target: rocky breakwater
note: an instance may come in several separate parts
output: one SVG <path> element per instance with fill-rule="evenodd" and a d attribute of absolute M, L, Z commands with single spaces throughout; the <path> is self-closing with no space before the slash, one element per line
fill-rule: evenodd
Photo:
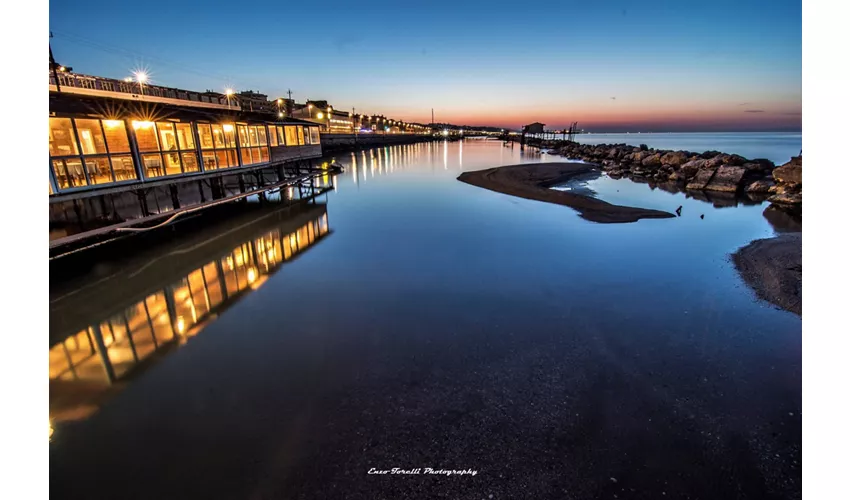
<path fill-rule="evenodd" d="M 572 142 L 552 142 L 541 146 L 550 148 L 550 153 L 597 164 L 611 177 L 627 177 L 647 180 L 659 183 L 674 181 L 681 184 L 687 190 L 713 191 L 731 193 L 745 192 L 751 195 L 768 197 L 770 202 L 787 207 L 799 207 L 802 202 L 802 157 L 795 157 L 789 162 L 777 168 L 772 161 L 765 159 L 748 159 L 739 155 L 710 151 L 699 153 L 686 151 L 658 150 L 642 145 L 637 147 L 624 144 L 585 145 Z"/>

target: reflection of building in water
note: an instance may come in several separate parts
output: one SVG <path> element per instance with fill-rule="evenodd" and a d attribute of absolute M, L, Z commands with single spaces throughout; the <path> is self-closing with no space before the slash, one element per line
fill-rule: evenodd
<path fill-rule="evenodd" d="M 126 380 L 145 364 L 199 333 L 203 327 L 237 299 L 260 286 L 285 262 L 295 257 L 329 233 L 326 208 L 320 206 L 281 221 L 287 210 L 278 210 L 238 230 L 206 237 L 202 243 L 187 250 L 179 249 L 160 261 L 153 262 L 94 286 L 84 294 L 75 294 L 56 300 L 51 306 L 51 333 L 49 363 L 51 417 L 56 420 L 83 418 L 96 409 L 96 401 L 118 382 Z M 149 276 L 173 276 L 164 284 L 150 282 Z M 269 222 L 277 223 L 269 230 Z"/>

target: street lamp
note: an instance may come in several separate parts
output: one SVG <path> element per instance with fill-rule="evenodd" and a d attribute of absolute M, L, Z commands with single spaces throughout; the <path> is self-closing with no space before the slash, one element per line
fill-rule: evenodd
<path fill-rule="evenodd" d="M 226 88 L 225 90 L 225 94 L 228 107 L 228 109 L 230 108 L 231 98 L 234 94 L 235 93 L 233 89 L 231 88 Z"/>
<path fill-rule="evenodd" d="M 136 80 L 139 84 L 141 94 L 144 94 L 144 84 L 148 79 L 148 75 L 143 71 L 138 71 L 134 73 Z"/>

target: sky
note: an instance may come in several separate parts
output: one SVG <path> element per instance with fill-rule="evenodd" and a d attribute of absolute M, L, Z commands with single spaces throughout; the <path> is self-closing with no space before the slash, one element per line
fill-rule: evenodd
<path fill-rule="evenodd" d="M 514 128 L 537 120 L 554 130 L 578 121 L 579 128 L 594 132 L 677 131 L 800 131 L 802 122 L 802 58 L 801 1 L 778 0 L 623 0 L 586 2 L 354 1 L 287 2 L 256 0 L 248 4 L 226 1 L 138 3 L 109 0 L 50 0 L 51 44 L 56 60 L 80 73 L 122 78 L 143 67 L 154 84 L 194 90 L 256 90 L 277 99 L 290 90 L 295 101 L 326 100 L 337 109 L 355 109 L 355 113 L 382 114 L 399 120 L 429 123 L 433 107 L 436 122 Z"/>

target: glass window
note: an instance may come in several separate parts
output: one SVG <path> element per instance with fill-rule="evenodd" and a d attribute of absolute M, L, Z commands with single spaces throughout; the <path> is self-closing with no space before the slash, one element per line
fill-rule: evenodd
<path fill-rule="evenodd" d="M 213 149 L 213 134 L 211 131 L 209 124 L 197 124 L 197 128 L 201 147 L 203 149 Z"/>
<path fill-rule="evenodd" d="M 139 150 L 143 152 L 150 151 L 159 151 L 158 141 L 157 143 L 156 133 L 153 122 L 133 121 L 133 126 L 135 133 Z"/>
<path fill-rule="evenodd" d="M 295 126 L 286 126 L 285 129 L 286 142 L 286 146 L 293 146 L 298 144 L 298 136 L 297 131 Z"/>
<path fill-rule="evenodd" d="M 183 152 L 181 155 L 184 172 L 197 172 L 199 169 L 196 153 L 192 152 Z"/>
<path fill-rule="evenodd" d="M 202 156 L 204 168 L 206 170 L 213 170 L 217 168 L 216 161 L 216 152 L 202 152 Z"/>
<path fill-rule="evenodd" d="M 142 162 L 144 166 L 146 177 L 156 177 L 165 175 L 162 164 L 162 160 L 160 154 L 146 154 L 142 156 Z"/>
<path fill-rule="evenodd" d="M 261 126 L 257 126 L 257 133 L 259 141 L 259 145 L 263 146 L 267 146 L 268 145 L 265 126 L 259 125 Z"/>
<path fill-rule="evenodd" d="M 110 153 L 130 153 L 130 148 L 124 121 L 122 120 L 102 120 L 102 123 L 106 140 Z"/>
<path fill-rule="evenodd" d="M 304 140 L 304 127 L 300 126 L 297 126 L 298 140 L 298 145 L 304 145 L 305 141 Z"/>
<path fill-rule="evenodd" d="M 311 143 L 311 138 L 308 127 L 304 127 L 304 141 L 306 145 L 310 145 Z"/>
<path fill-rule="evenodd" d="M 87 155 L 98 154 L 107 154 L 106 145 L 100 126 L 100 121 L 91 119 L 75 119 L 75 124 L 77 128 L 77 132 L 82 150 L 82 153 Z"/>
<path fill-rule="evenodd" d="M 116 181 L 133 180 L 137 179 L 132 157 L 128 155 L 112 155 L 112 167 Z"/>
<path fill-rule="evenodd" d="M 250 148 L 241 148 L 242 156 L 242 164 L 245 165 L 249 165 L 255 163 L 255 162 L 252 157 L 252 149 Z"/>
<path fill-rule="evenodd" d="M 251 146 L 259 146 L 258 131 L 258 127 L 253 126 L 248 127 L 248 133 Z"/>
<path fill-rule="evenodd" d="M 218 168 L 226 168 L 230 166 L 228 158 L 227 151 L 223 150 L 219 150 L 221 151 L 216 151 L 216 156 L 218 160 Z"/>
<path fill-rule="evenodd" d="M 222 126 L 225 138 L 225 146 L 231 148 L 236 147 L 235 128 L 233 124 L 224 123 Z"/>
<path fill-rule="evenodd" d="M 180 149 L 184 150 L 189 149 L 194 149 L 195 147 L 193 134 L 191 124 L 185 123 L 177 123 L 176 127 L 179 145 Z"/>
<path fill-rule="evenodd" d="M 102 157 L 86 158 L 85 162 L 89 175 L 92 184 L 100 184 L 113 182 L 112 174 L 108 157 L 104 156 Z"/>
<path fill-rule="evenodd" d="M 161 122 L 156 124 L 160 139 L 160 147 L 162 151 L 170 151 L 178 149 L 176 136 L 173 123 Z"/>
<path fill-rule="evenodd" d="M 318 127 L 309 127 L 310 133 L 312 140 L 312 144 L 316 145 L 320 144 L 320 132 Z"/>
<path fill-rule="evenodd" d="M 250 140 L 248 134 L 247 127 L 243 125 L 238 125 L 239 138 L 239 142 L 241 147 L 246 147 L 250 145 Z"/>
<path fill-rule="evenodd" d="M 286 144 L 285 139 L 284 131 L 284 127 L 280 126 L 276 126 L 277 131 L 278 141 L 281 146 L 283 146 Z"/>
<path fill-rule="evenodd" d="M 268 137 L 270 146 L 274 147 L 278 146 L 278 141 L 277 130 L 275 126 L 269 126 L 269 133 Z"/>
<path fill-rule="evenodd" d="M 82 162 L 79 158 L 71 158 L 64 160 L 56 160 L 63 165 L 62 169 L 64 173 L 64 179 L 60 179 L 57 174 L 57 179 L 61 187 L 72 187 L 85 186 L 88 184 L 86 178 Z"/>
<path fill-rule="evenodd" d="M 166 153 L 161 156 L 163 156 L 163 160 L 165 167 L 166 175 L 173 175 L 181 173 L 181 167 L 180 158 L 178 153 Z"/>
<path fill-rule="evenodd" d="M 51 156 L 62 156 L 79 154 L 70 118 L 49 118 L 49 148 Z"/>
<path fill-rule="evenodd" d="M 224 134 L 222 129 L 222 125 L 216 124 L 212 124 L 212 131 L 214 139 L 215 147 L 217 148 L 221 148 L 225 147 Z"/>
<path fill-rule="evenodd" d="M 230 166 L 239 166 L 239 164 L 236 150 L 234 149 L 230 149 L 226 151 L 228 156 Z"/>
<path fill-rule="evenodd" d="M 52 160 L 52 166 L 57 183 L 60 188 L 67 188 L 72 187 L 71 183 L 70 178 L 65 168 L 64 160 Z"/>

